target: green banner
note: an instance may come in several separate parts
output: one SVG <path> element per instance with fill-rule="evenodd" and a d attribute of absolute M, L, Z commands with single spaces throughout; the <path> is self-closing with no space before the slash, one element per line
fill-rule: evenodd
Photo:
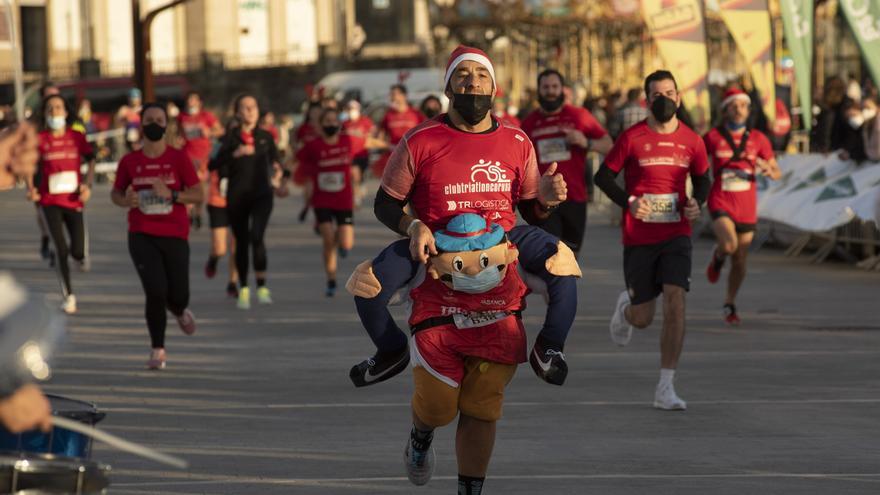
<path fill-rule="evenodd" d="M 814 4 L 813 0 L 780 0 L 784 30 L 785 40 L 794 61 L 795 74 L 803 125 L 807 130 L 811 129 L 812 119 L 812 97 L 811 92 L 812 84 L 813 34 Z"/>
<path fill-rule="evenodd" d="M 880 81 L 880 0 L 841 0 L 840 5 L 861 49 L 862 54 L 867 64 L 876 87 Z"/>

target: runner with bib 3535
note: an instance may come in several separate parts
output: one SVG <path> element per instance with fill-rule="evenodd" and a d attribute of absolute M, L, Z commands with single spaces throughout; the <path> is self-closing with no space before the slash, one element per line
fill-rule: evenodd
<path fill-rule="evenodd" d="M 708 163 L 704 144 L 698 135 L 678 120 L 675 114 L 682 100 L 672 74 L 667 71 L 656 71 L 645 80 L 645 90 L 652 113 L 647 119 L 631 127 L 622 133 L 597 173 L 594 181 L 613 201 L 625 209 L 623 226 L 624 272 L 627 290 L 620 294 L 610 325 L 611 340 L 622 347 L 629 342 L 633 327 L 646 328 L 654 320 L 656 296 L 663 295 L 663 325 L 660 344 L 661 352 L 660 381 L 656 389 L 654 407 L 666 410 L 684 410 L 687 404 L 675 394 L 673 380 L 683 346 L 685 330 L 685 293 L 689 289 L 691 266 L 691 222 L 700 216 L 700 206 L 705 200 L 709 190 Z M 625 174 L 626 190 L 621 189 L 614 180 L 622 170 Z M 686 196 L 686 182 L 689 174 L 693 182 L 693 197 Z"/>

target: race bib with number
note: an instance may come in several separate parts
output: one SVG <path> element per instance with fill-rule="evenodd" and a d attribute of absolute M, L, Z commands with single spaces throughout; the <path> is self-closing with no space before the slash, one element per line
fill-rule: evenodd
<path fill-rule="evenodd" d="M 721 185 L 722 191 L 731 192 L 742 192 L 750 190 L 752 182 L 749 178 L 746 172 L 738 170 L 724 170 L 721 177 L 722 183 Z"/>
<path fill-rule="evenodd" d="M 487 311 L 483 312 L 457 313 L 452 315 L 455 326 L 460 329 L 478 328 L 492 324 L 510 315 L 510 313 L 503 311 Z"/>
<path fill-rule="evenodd" d="M 650 223 L 672 223 L 681 221 L 681 217 L 678 208 L 678 193 L 669 193 L 667 194 L 646 194 L 642 197 L 649 201 L 651 206 L 651 213 L 644 221 Z"/>
<path fill-rule="evenodd" d="M 48 179 L 48 188 L 50 194 L 65 194 L 77 191 L 79 184 L 79 174 L 75 171 L 65 171 L 51 174 Z"/>
<path fill-rule="evenodd" d="M 174 208 L 171 200 L 159 196 L 151 189 L 143 189 L 138 191 L 139 201 L 139 210 L 146 215 L 161 215 L 170 214 Z"/>
<path fill-rule="evenodd" d="M 571 159 L 571 152 L 567 143 L 564 137 L 542 139 L 538 141 L 538 156 L 541 164 L 549 164 L 553 162 L 563 162 Z"/>
<path fill-rule="evenodd" d="M 202 128 L 198 126 L 185 126 L 184 130 L 186 138 L 190 140 L 199 138 L 203 137 L 202 132 Z"/>
<path fill-rule="evenodd" d="M 345 187 L 345 176 L 344 172 L 322 172 L 318 174 L 318 187 L 320 191 L 333 193 L 342 191 Z"/>

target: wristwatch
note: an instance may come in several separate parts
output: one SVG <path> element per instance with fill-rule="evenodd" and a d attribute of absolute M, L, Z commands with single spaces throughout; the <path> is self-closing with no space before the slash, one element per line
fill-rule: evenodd
<path fill-rule="evenodd" d="M 171 199 L 172 203 L 178 203 L 179 191 L 176 190 L 172 190 L 171 193 Z"/>

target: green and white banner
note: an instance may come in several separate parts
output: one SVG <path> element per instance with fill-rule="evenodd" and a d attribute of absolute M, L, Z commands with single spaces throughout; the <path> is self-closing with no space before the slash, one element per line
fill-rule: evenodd
<path fill-rule="evenodd" d="M 827 155 L 812 154 L 808 155 L 787 155 L 778 159 L 782 175 L 779 181 L 759 181 L 758 218 L 790 225 L 804 231 L 823 232 L 848 223 L 857 218 L 867 221 L 873 221 L 880 225 L 880 163 L 864 163 L 858 166 L 853 162 L 840 160 L 833 154 Z"/>
<path fill-rule="evenodd" d="M 867 64 L 875 85 L 880 84 L 880 0 L 840 0 L 840 5 L 860 47 L 863 57 Z"/>
<path fill-rule="evenodd" d="M 785 40 L 794 61 L 795 76 L 802 116 L 803 125 L 809 130 L 812 123 L 812 98 L 811 91 L 812 81 L 811 77 L 813 53 L 813 34 L 814 4 L 813 0 L 780 0 Z"/>

